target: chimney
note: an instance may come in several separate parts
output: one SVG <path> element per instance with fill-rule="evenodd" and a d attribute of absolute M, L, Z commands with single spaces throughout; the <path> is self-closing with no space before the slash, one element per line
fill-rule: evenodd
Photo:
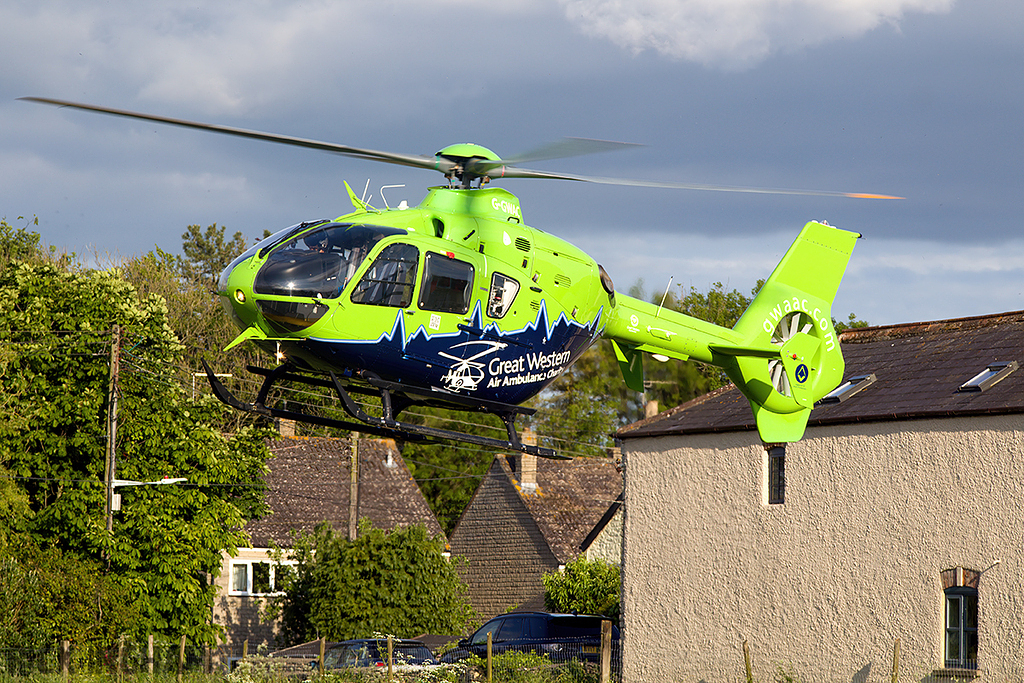
<path fill-rule="evenodd" d="M 656 416 L 658 413 L 658 409 L 659 405 L 657 400 L 648 400 L 645 405 L 645 418 L 650 418 Z"/>
<path fill-rule="evenodd" d="M 296 421 L 281 418 L 277 418 L 275 421 L 280 436 L 285 437 L 295 437 Z"/>
<path fill-rule="evenodd" d="M 519 460 L 520 465 L 519 470 L 520 489 L 525 494 L 535 494 L 537 487 L 537 457 L 526 453 L 519 453 Z M 520 436 L 521 442 L 526 445 L 536 446 L 537 441 L 536 434 L 528 428 L 523 430 Z"/>

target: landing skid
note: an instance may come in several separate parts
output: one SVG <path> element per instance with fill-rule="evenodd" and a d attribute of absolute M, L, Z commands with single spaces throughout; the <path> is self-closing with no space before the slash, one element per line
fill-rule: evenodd
<path fill-rule="evenodd" d="M 552 449 L 522 443 L 514 425 L 517 415 L 533 415 L 534 409 L 474 398 L 382 380 L 371 372 L 361 372 L 359 378 L 363 384 L 343 385 L 332 371 L 324 377 L 300 372 L 287 363 L 272 370 L 249 366 L 251 372 L 265 377 L 254 403 L 246 403 L 238 400 L 219 380 L 203 359 L 202 364 L 215 396 L 226 405 L 242 411 L 273 418 L 279 418 L 404 440 L 439 439 L 525 453 L 550 459 L 570 460 Z M 415 405 L 441 407 L 494 414 L 502 420 L 507 433 L 507 441 L 399 421 L 396 416 L 406 408 Z M 282 381 L 299 383 L 333 389 L 352 421 L 334 419 L 266 406 L 266 400 L 273 385 Z M 379 396 L 383 414 L 379 417 L 368 415 L 352 398 L 352 392 Z"/>

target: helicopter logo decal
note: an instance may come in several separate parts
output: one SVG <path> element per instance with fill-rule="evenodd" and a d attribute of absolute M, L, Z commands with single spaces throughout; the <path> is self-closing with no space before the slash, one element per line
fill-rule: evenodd
<path fill-rule="evenodd" d="M 487 348 L 468 358 L 461 358 L 445 352 L 439 352 L 439 355 L 456 362 L 441 379 L 445 388 L 451 391 L 475 391 L 485 376 L 484 370 L 485 363 L 478 362 L 478 359 L 506 348 L 507 344 L 502 342 L 482 341 L 469 341 L 452 346 L 449 350 L 474 345 L 481 345 Z"/>

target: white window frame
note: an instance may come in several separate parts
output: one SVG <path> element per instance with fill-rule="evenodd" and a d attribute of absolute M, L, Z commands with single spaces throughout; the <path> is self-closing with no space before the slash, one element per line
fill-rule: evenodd
<path fill-rule="evenodd" d="M 233 559 L 230 564 L 228 580 L 229 584 L 229 595 L 236 596 L 272 596 L 283 595 L 284 591 L 276 590 L 276 569 L 278 565 L 294 567 L 299 563 L 292 561 L 284 561 L 278 562 L 268 559 Z M 254 573 L 252 565 L 265 564 L 269 565 L 269 578 L 272 590 L 265 593 L 253 592 Z M 235 585 L 236 568 L 245 566 L 246 574 L 246 585 L 245 590 L 236 590 Z"/>

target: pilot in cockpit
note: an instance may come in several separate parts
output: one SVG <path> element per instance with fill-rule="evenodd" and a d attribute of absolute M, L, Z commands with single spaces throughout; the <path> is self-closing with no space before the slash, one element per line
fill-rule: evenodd
<path fill-rule="evenodd" d="M 326 231 L 319 231 L 310 234 L 303 238 L 303 241 L 310 250 L 320 253 L 325 253 L 328 251 L 329 247 L 328 235 Z"/>

